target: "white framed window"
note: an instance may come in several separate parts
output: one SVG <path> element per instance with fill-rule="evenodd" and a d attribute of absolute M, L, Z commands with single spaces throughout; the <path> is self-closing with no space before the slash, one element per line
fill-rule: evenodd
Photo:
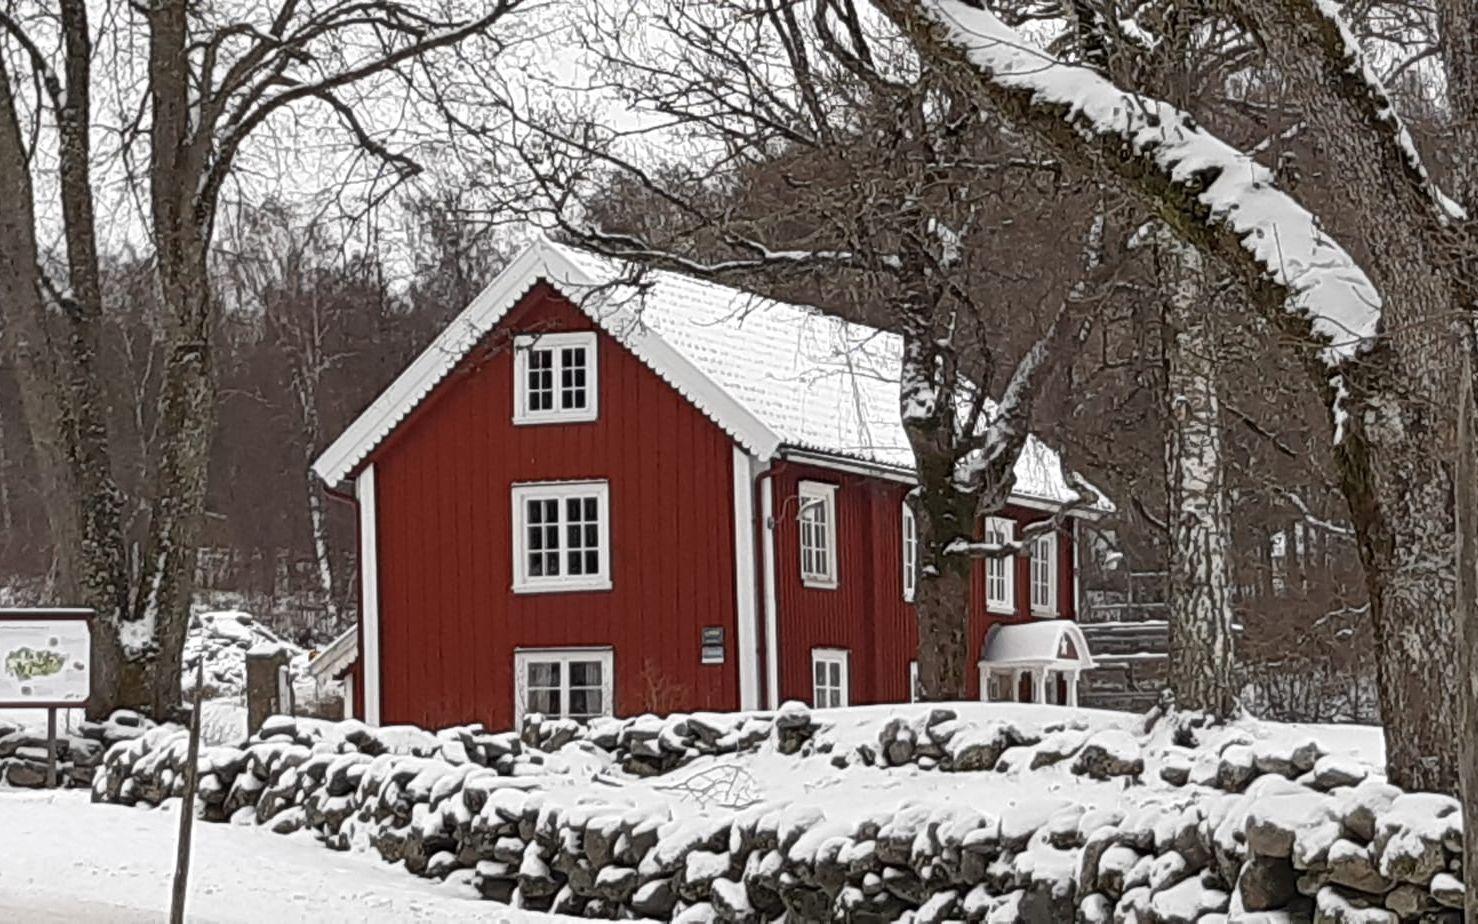
<path fill-rule="evenodd" d="M 813 648 L 812 653 L 813 697 L 813 708 L 844 707 L 850 705 L 849 682 L 849 650 L 837 648 Z"/>
<path fill-rule="evenodd" d="M 595 332 L 523 334 L 515 338 L 515 424 L 535 424 L 591 421 L 596 419 L 598 411 L 597 378 L 597 341 Z"/>
<path fill-rule="evenodd" d="M 914 660 L 909 663 L 909 703 L 918 703 L 921 699 L 921 687 L 919 677 L 918 661 Z"/>
<path fill-rule="evenodd" d="M 1057 612 L 1057 536 L 1049 532 L 1034 539 L 1031 544 L 1030 577 L 1030 599 L 1032 612 L 1039 615 L 1055 616 Z"/>
<path fill-rule="evenodd" d="M 512 490 L 513 526 L 513 590 L 518 593 L 529 593 L 610 589 L 609 484 L 604 481 L 581 482 L 555 482 L 514 485 Z"/>
<path fill-rule="evenodd" d="M 1015 595 L 1014 580 L 1016 556 L 1004 556 L 988 558 L 986 562 L 987 612 L 1010 614 L 1015 611 Z M 986 519 L 985 530 L 986 541 L 992 543 L 1006 543 L 1014 540 L 1015 522 L 1006 518 L 991 517 Z"/>
<path fill-rule="evenodd" d="M 586 719 L 613 714 L 613 691 L 614 687 L 613 652 L 608 648 L 519 649 L 515 653 L 515 714 L 520 723 L 525 714 L 537 713 L 554 718 Z"/>
<path fill-rule="evenodd" d="M 808 587 L 831 589 L 838 587 L 837 569 L 836 486 L 817 482 L 803 481 L 798 485 L 799 505 L 798 520 L 802 583 Z"/>
<path fill-rule="evenodd" d="M 915 597 L 918 563 L 918 545 L 916 517 L 906 501 L 902 506 L 902 596 L 905 601 L 912 602 Z"/>

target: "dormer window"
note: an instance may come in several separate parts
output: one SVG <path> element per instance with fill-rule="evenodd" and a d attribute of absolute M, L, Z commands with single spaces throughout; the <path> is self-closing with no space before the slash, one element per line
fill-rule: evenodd
<path fill-rule="evenodd" d="M 515 340 L 515 404 L 514 423 L 519 424 L 559 423 L 591 421 L 597 418 L 597 342 L 595 332 L 520 335 Z"/>

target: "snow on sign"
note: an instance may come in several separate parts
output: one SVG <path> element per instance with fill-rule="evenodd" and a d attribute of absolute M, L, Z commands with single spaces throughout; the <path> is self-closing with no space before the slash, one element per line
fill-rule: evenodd
<path fill-rule="evenodd" d="M 90 610 L 37 610 L 0 610 L 0 707 L 52 707 L 81 706 L 87 701 L 90 690 Z"/>

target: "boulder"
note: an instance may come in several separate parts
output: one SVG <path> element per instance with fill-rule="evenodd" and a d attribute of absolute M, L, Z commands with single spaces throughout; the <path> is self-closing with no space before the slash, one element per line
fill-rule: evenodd
<path fill-rule="evenodd" d="M 1071 770 L 1076 774 L 1103 780 L 1115 777 L 1136 776 L 1143 772 L 1144 762 L 1139 745 L 1131 735 L 1119 729 L 1105 729 L 1090 736 L 1076 755 Z"/>
<path fill-rule="evenodd" d="M 1327 877 L 1329 882 L 1366 893 L 1382 894 L 1392 888 L 1393 883 L 1379 873 L 1368 848 L 1342 837 L 1332 845 L 1327 856 Z"/>
<path fill-rule="evenodd" d="M 1244 866 L 1237 880 L 1237 890 L 1243 908 L 1248 911 L 1269 911 L 1282 908 L 1298 894 L 1296 886 L 1297 875 L 1290 861 L 1284 857 L 1253 855 Z"/>
<path fill-rule="evenodd" d="M 1464 887 L 1462 881 L 1455 876 L 1444 872 L 1434 876 L 1430 885 L 1430 893 L 1437 902 L 1448 908 L 1462 909 L 1464 899 Z"/>

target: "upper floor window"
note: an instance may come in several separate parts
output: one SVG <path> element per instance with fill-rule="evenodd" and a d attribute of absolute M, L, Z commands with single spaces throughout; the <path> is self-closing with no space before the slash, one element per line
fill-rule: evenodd
<path fill-rule="evenodd" d="M 515 424 L 591 421 L 597 417 L 597 342 L 595 332 L 519 335 L 515 341 Z"/>
<path fill-rule="evenodd" d="M 813 681 L 813 707 L 818 708 L 844 707 L 850 705 L 849 686 L 849 653 L 848 649 L 826 648 L 812 649 Z"/>
<path fill-rule="evenodd" d="M 608 589 L 611 585 L 609 566 L 608 482 L 561 482 L 515 485 L 513 491 L 514 591 L 535 592 Z"/>
<path fill-rule="evenodd" d="M 1057 558 L 1057 536 L 1049 532 L 1034 539 L 1031 545 L 1030 577 L 1031 609 L 1034 614 L 1054 616 L 1057 614 L 1056 588 Z"/>
<path fill-rule="evenodd" d="M 837 587 L 836 512 L 836 486 L 816 482 L 802 481 L 799 485 L 799 540 L 802 582 L 805 586 L 831 589 Z"/>
<path fill-rule="evenodd" d="M 918 564 L 918 545 L 916 520 L 913 511 L 905 501 L 902 510 L 902 591 L 904 601 L 913 602 L 915 595 Z"/>
<path fill-rule="evenodd" d="M 1014 588 L 1015 556 L 987 557 L 986 569 L 987 611 L 997 613 L 1012 613 L 1015 609 Z M 1000 544 L 1014 541 L 1014 522 L 1006 518 L 991 517 L 986 519 L 985 536 L 987 542 Z"/>

